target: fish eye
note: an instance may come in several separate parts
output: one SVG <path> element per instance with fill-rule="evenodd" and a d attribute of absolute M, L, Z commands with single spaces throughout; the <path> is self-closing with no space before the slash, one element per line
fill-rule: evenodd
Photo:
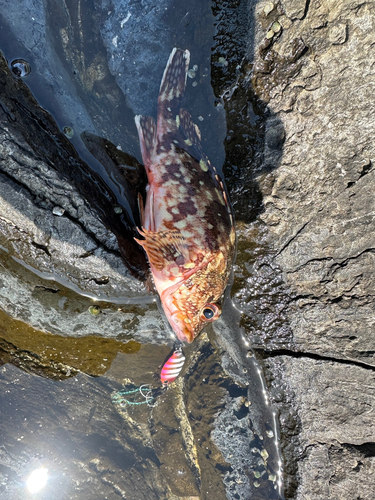
<path fill-rule="evenodd" d="M 214 310 L 213 312 L 212 308 L 205 308 L 203 311 L 203 315 L 204 315 L 206 319 L 211 319 L 214 315 Z"/>
<path fill-rule="evenodd" d="M 220 312 L 219 308 L 214 304 L 206 304 L 202 311 L 201 316 L 203 320 L 211 321 L 215 319 L 219 316 Z"/>

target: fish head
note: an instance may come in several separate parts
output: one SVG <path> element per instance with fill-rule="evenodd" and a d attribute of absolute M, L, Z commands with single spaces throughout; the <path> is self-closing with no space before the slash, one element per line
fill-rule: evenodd
<path fill-rule="evenodd" d="M 165 289 L 161 296 L 162 305 L 168 320 L 173 329 L 180 341 L 191 343 L 199 334 L 206 325 L 215 321 L 220 317 L 222 311 L 221 300 L 228 278 L 228 273 L 221 254 L 212 259 L 205 267 L 201 267 L 197 270 L 181 280 L 178 284 Z"/>

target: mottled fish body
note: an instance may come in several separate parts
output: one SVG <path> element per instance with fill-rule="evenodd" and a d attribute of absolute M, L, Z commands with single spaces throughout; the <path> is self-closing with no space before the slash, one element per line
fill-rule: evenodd
<path fill-rule="evenodd" d="M 145 208 L 141 207 L 142 229 L 138 230 L 145 240 L 136 239 L 146 251 L 156 288 L 160 296 L 163 308 L 174 331 L 180 340 L 191 342 L 208 322 L 216 320 L 221 314 L 221 299 L 227 284 L 235 252 L 235 229 L 230 205 L 223 181 L 202 150 L 199 130 L 186 110 L 181 108 L 181 102 L 185 89 L 190 53 L 174 48 L 170 56 L 162 80 L 158 101 L 157 123 L 152 117 L 136 116 L 136 123 L 139 135 L 142 155 L 149 182 Z"/>

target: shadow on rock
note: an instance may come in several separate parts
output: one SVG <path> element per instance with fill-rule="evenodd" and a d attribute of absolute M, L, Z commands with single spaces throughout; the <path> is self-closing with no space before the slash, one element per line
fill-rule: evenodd
<path fill-rule="evenodd" d="M 47 201 L 55 201 L 56 192 L 51 185 L 51 171 L 57 173 L 57 181 L 68 183 L 67 191 L 71 190 L 70 185 L 73 185 L 80 195 L 87 201 L 90 211 L 94 212 L 100 221 L 117 237 L 121 254 L 131 273 L 140 279 L 145 280 L 148 272 L 148 266 L 144 253 L 133 239 L 136 234 L 132 211 L 125 206 L 120 207 L 116 197 L 98 174 L 91 169 L 82 161 L 69 141 L 60 131 L 51 116 L 38 105 L 23 81 L 11 74 L 5 59 L 1 57 L 0 61 L 1 109 L 1 122 L 5 137 L 3 144 L 5 149 L 8 142 L 17 145 L 28 158 L 30 168 L 22 173 L 22 155 L 18 158 L 10 155 L 2 162 L 1 169 L 34 196 L 38 197 L 39 206 L 43 204 L 43 198 Z M 70 216 L 85 227 L 87 232 L 92 234 L 95 239 L 100 239 L 88 222 L 79 218 L 79 214 L 73 211 Z M 133 208 L 136 204 L 128 190 L 129 205 Z M 138 187 L 139 179 L 133 178 L 134 183 Z M 40 162 L 44 162 L 46 166 L 40 169 Z M 69 206 L 61 207 L 69 213 Z M 70 201 L 74 205 L 74 192 Z M 60 190 L 65 188 L 59 185 Z M 100 242 L 105 245 L 105 241 Z"/>
<path fill-rule="evenodd" d="M 216 20 L 216 32 L 212 54 L 212 85 L 218 101 L 223 103 L 226 113 L 227 131 L 224 143 L 226 156 L 223 168 L 237 222 L 249 223 L 254 221 L 263 210 L 263 200 L 258 181 L 262 177 L 276 169 L 280 161 L 285 134 L 281 121 L 274 115 L 271 128 L 266 126 L 272 113 L 254 88 L 254 76 L 257 71 L 254 67 L 255 9 L 257 2 L 240 1 L 233 4 L 222 1 L 215 3 L 213 10 Z M 267 51 L 263 56 L 267 58 Z"/>

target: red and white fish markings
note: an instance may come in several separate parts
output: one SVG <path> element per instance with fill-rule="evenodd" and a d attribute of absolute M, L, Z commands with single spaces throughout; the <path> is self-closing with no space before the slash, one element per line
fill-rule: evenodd
<path fill-rule="evenodd" d="M 160 295 L 163 308 L 174 331 L 180 340 L 191 342 L 208 322 L 216 320 L 221 314 L 220 301 L 227 284 L 235 252 L 235 233 L 233 215 L 223 180 L 202 151 L 200 131 L 188 112 L 180 107 L 185 88 L 190 56 L 189 50 L 184 51 L 174 48 L 170 56 L 163 77 L 159 93 L 157 123 L 150 117 L 139 116 L 135 118 L 141 145 L 141 150 L 149 182 L 145 208 L 141 207 L 142 228 L 138 231 L 145 239 L 136 241 L 146 250 L 156 288 Z"/>

